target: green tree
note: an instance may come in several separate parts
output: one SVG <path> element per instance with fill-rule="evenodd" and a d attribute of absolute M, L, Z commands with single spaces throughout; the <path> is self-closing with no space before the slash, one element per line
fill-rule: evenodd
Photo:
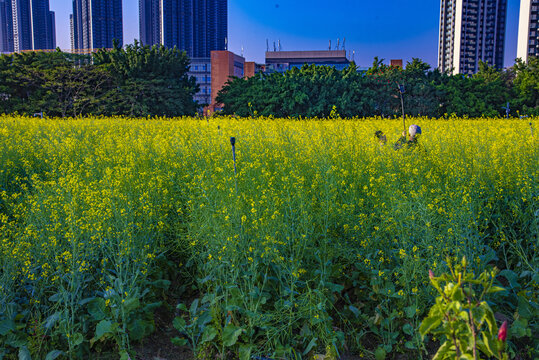
<path fill-rule="evenodd" d="M 107 70 L 113 77 L 113 87 L 107 95 L 108 102 L 102 103 L 101 110 L 102 114 L 116 114 L 134 116 L 148 116 L 152 115 L 173 116 L 192 115 L 196 113 L 197 105 L 192 99 L 198 89 L 194 78 L 190 78 L 187 73 L 189 69 L 189 59 L 185 53 L 176 48 L 170 49 L 160 46 L 143 46 L 136 42 L 132 45 L 128 45 L 121 49 L 116 43 L 111 51 L 101 50 L 94 55 L 94 64 Z"/>
<path fill-rule="evenodd" d="M 522 113 L 532 115 L 539 115 L 539 58 L 535 57 L 531 57 L 526 64 L 521 59 L 517 59 L 514 69 L 515 74 L 514 85 L 517 105 Z"/>

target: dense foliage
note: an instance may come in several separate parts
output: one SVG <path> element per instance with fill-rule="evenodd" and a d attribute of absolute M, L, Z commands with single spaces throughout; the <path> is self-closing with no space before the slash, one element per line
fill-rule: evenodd
<path fill-rule="evenodd" d="M 225 114 L 245 116 L 308 117 L 323 117 L 330 116 L 334 106 L 337 113 L 345 117 L 365 117 L 374 115 L 388 117 L 401 114 L 401 104 L 398 85 L 405 85 L 404 104 L 405 113 L 411 116 L 443 117 L 452 115 L 473 117 L 488 116 L 506 116 L 505 108 L 508 102 L 513 116 L 539 114 L 539 59 L 531 58 L 528 64 L 518 61 L 515 66 L 507 70 L 497 70 L 482 62 L 479 72 L 473 76 L 441 74 L 437 69 L 431 70 L 429 65 L 415 58 L 404 68 L 386 66 L 376 58 L 372 67 L 365 72 L 359 72 L 355 64 L 341 71 L 328 67 L 308 65 L 282 73 L 260 74 L 250 78 L 234 78 L 221 91 L 217 101 L 223 104 Z"/>
<path fill-rule="evenodd" d="M 17 113 L 27 114 L 44 113 L 50 116 L 113 115 L 138 116 L 171 116 L 194 115 L 198 107 L 193 101 L 193 96 L 197 89 L 194 79 L 188 77 L 189 60 L 184 52 L 159 46 L 147 47 L 136 42 L 123 48 L 116 46 L 110 51 L 101 50 L 90 57 L 60 52 L 29 52 L 0 56 L 0 113 Z"/>
<path fill-rule="evenodd" d="M 133 345 L 156 329 L 155 309 L 181 332 L 170 335 L 176 344 L 189 344 L 200 358 L 238 358 L 306 359 L 318 354 L 354 353 L 369 359 L 420 359 L 446 339 L 429 337 L 426 346 L 417 330 L 437 294 L 429 285 L 429 268 L 436 277 L 448 271 L 446 258 L 469 258 L 468 270 L 476 275 L 497 265 L 500 270 L 495 285 L 507 290 L 485 295 L 498 323 L 509 321 L 507 348 L 512 358 L 535 359 L 539 354 L 539 295 L 538 209 L 539 149 L 537 135 L 531 137 L 530 120 L 411 119 L 424 129 L 417 147 L 395 151 L 391 143 L 401 132 L 401 121 L 376 118 L 359 121 L 304 121 L 215 118 L 204 121 L 185 118 L 177 121 L 112 118 L 77 120 L 34 119 L 2 115 L 0 125 L 0 356 L 39 359 L 58 356 L 73 358 L 97 358 L 97 352 L 112 351 L 133 357 Z M 234 171 L 229 137 L 236 137 L 237 176 Z M 384 131 L 390 143 L 381 146 L 373 135 L 376 130 Z"/>

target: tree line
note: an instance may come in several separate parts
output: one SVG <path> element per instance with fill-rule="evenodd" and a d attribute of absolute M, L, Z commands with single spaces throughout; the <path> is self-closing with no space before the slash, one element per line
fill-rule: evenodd
<path fill-rule="evenodd" d="M 404 85 L 403 101 L 405 114 L 413 116 L 444 117 L 452 115 L 473 117 L 488 116 L 505 116 L 507 106 L 511 116 L 524 115 L 539 115 L 539 59 L 533 58 L 527 63 L 518 60 L 514 66 L 505 70 L 499 70 L 481 62 L 479 72 L 472 76 L 444 74 L 418 59 L 414 59 L 403 68 L 386 65 L 376 57 L 372 66 L 365 72 L 360 72 L 354 63 L 340 71 L 332 67 L 308 65 L 281 73 L 258 74 L 250 78 L 232 78 L 218 95 L 217 102 L 223 105 L 223 113 L 241 116 L 309 117 L 326 117 L 336 113 L 343 117 L 396 116 L 401 114 L 400 85 Z"/>
<path fill-rule="evenodd" d="M 512 115 L 539 115 L 539 59 L 533 58 L 526 63 L 519 60 L 510 69 L 498 70 L 482 62 L 478 73 L 472 76 L 443 74 L 416 58 L 403 68 L 388 66 L 376 57 L 372 66 L 365 72 L 360 72 L 354 63 L 340 71 L 332 67 L 308 65 L 281 73 L 261 73 L 249 78 L 232 78 L 220 92 L 216 102 L 223 104 L 224 114 L 244 116 L 307 117 L 324 117 L 338 114 L 343 117 L 390 116 L 401 115 L 399 85 L 404 85 L 404 109 L 406 114 L 416 116 L 442 117 L 451 115 L 476 117 L 483 116 L 504 116 L 508 104 Z M 31 52 L 0 56 L 0 113 L 41 114 L 63 117 L 93 115 L 113 116 L 118 115 L 138 117 L 195 115 L 203 104 L 197 104 L 192 98 L 199 89 L 194 78 L 188 76 L 190 60 L 185 53 L 176 48 L 168 49 L 163 46 L 143 46 L 136 42 L 123 48 L 116 44 L 111 51 L 101 50 L 91 55 L 80 55 L 61 52 Z"/>
<path fill-rule="evenodd" d="M 168 49 L 163 46 L 143 46 L 136 42 L 123 48 L 116 44 L 111 51 L 101 50 L 91 55 L 77 55 L 59 51 L 49 52 L 28 52 L 0 56 L 0 113 L 12 113 L 29 114 L 44 113 L 48 116 L 72 116 L 97 115 L 110 116 L 119 115 L 141 117 L 157 115 L 168 116 L 195 115 L 198 106 L 192 99 L 198 89 L 194 78 L 187 76 L 190 60 L 185 53 L 176 48 Z"/>

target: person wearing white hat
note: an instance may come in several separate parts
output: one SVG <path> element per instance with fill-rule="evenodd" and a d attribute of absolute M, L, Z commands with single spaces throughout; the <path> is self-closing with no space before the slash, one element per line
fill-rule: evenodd
<path fill-rule="evenodd" d="M 409 127 L 408 131 L 409 135 L 407 140 L 406 135 L 405 131 L 404 133 L 403 131 L 402 135 L 397 141 L 394 145 L 394 149 L 397 150 L 401 149 L 405 144 L 409 148 L 411 148 L 416 146 L 419 135 L 421 135 L 422 131 L 420 127 L 420 126 L 414 124 Z"/>
<path fill-rule="evenodd" d="M 409 127 L 409 143 L 410 141 L 415 142 L 413 141 L 417 142 L 417 137 L 419 134 L 420 136 L 422 132 L 420 127 L 419 126 L 414 124 Z"/>

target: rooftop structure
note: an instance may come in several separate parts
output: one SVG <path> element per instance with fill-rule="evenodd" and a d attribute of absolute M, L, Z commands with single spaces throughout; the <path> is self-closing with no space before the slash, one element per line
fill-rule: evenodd
<path fill-rule="evenodd" d="M 266 71 L 271 72 L 284 72 L 295 67 L 299 68 L 306 64 L 311 65 L 317 65 L 334 66 L 336 69 L 341 70 L 349 66 L 350 62 L 346 55 L 346 50 L 325 50 L 321 51 L 280 51 L 266 52 Z"/>

